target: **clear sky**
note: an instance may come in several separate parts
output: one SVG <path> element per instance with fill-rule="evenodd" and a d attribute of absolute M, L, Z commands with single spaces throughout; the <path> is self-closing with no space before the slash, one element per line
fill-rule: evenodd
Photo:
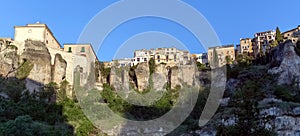
<path fill-rule="evenodd" d="M 240 38 L 253 37 L 254 33 L 269 30 L 274 30 L 278 25 L 282 32 L 294 28 L 300 24 L 299 10 L 300 0 L 277 1 L 263 0 L 249 0 L 245 1 L 237 0 L 232 0 L 228 1 L 222 0 L 183 0 L 204 15 L 219 37 L 222 44 L 238 44 Z M 0 11 L 1 15 L 0 20 L 0 37 L 13 37 L 14 33 L 13 26 L 21 26 L 39 21 L 48 25 L 57 39 L 61 44 L 68 43 L 76 43 L 84 28 L 96 14 L 118 0 L 93 0 L 89 1 L 69 0 L 46 0 L 42 1 L 32 0 L 7 0 L 1 2 L 1 6 Z M 144 44 L 152 44 L 154 47 L 163 46 L 167 47 L 174 46 L 184 49 L 180 44 L 184 44 L 193 53 L 198 53 L 205 52 L 204 48 L 200 46 L 201 44 L 195 37 L 181 26 L 173 22 L 158 18 L 151 17 L 147 18 L 140 18 L 126 22 L 112 32 L 105 40 L 101 49 L 97 53 L 100 60 L 111 60 L 114 56 L 121 57 L 133 57 L 128 54 L 115 55 L 120 46 L 128 44 L 135 40 L 147 37 L 150 42 Z M 138 49 L 147 48 L 150 46 L 127 46 L 131 49 Z M 165 37 L 166 41 L 156 41 L 155 36 Z M 171 45 L 164 45 L 171 42 L 175 44 Z M 170 11 L 174 10 L 174 14 L 177 14 L 175 9 L 170 9 Z M 138 35 L 144 32 L 144 37 Z"/>

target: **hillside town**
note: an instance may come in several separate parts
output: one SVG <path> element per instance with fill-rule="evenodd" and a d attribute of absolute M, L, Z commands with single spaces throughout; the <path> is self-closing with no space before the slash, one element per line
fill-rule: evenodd
<path fill-rule="evenodd" d="M 173 131 L 174 135 L 185 133 L 193 135 L 237 135 L 244 134 L 263 135 L 271 133 L 300 135 L 300 90 L 300 63 L 299 59 L 300 53 L 300 26 L 282 33 L 279 29 L 256 33 L 250 38 L 241 38 L 239 44 L 219 45 L 207 48 L 207 52 L 196 53 L 170 46 L 153 49 L 144 49 L 134 50 L 132 58 L 117 59 L 107 62 L 98 59 L 97 55 L 90 43 L 66 43 L 62 44 L 55 38 L 54 34 L 47 25 L 37 22 L 37 23 L 14 27 L 14 37 L 8 38 L 0 38 L 0 102 L 9 104 L 2 104 L 0 108 L 5 123 L 0 124 L 0 134 L 6 134 L 10 127 L 11 120 L 16 121 L 16 125 L 29 122 L 32 116 L 32 122 L 41 120 L 44 124 L 34 124 L 45 129 L 40 132 L 31 131 L 38 135 L 57 133 L 61 135 L 70 135 L 82 133 L 88 135 L 129 135 L 133 133 L 137 135 L 165 135 L 169 133 L 168 129 L 170 124 L 163 126 L 140 126 L 120 125 L 106 132 L 95 127 L 81 110 L 92 110 L 88 113 L 94 113 L 93 108 L 80 108 L 78 99 L 83 98 L 92 103 L 92 107 L 106 106 L 123 115 L 127 115 L 137 120 L 150 119 L 156 118 L 166 113 L 175 106 L 180 92 L 184 92 L 187 87 L 190 92 L 200 92 L 194 109 L 192 113 L 181 126 L 179 132 Z M 211 88 L 211 83 L 213 79 L 216 84 L 224 87 L 224 96 L 219 99 L 211 99 L 220 102 L 220 106 L 213 118 L 206 126 L 198 127 L 198 121 L 200 114 L 203 110 Z M 136 96 L 131 94 L 146 94 L 150 92 L 165 92 L 164 96 L 150 107 L 143 107 L 126 103 L 116 92 L 123 92 L 128 99 Z M 218 65 L 227 68 L 226 75 L 221 72 L 216 74 L 211 68 L 214 61 L 218 59 Z M 111 113 L 101 113 L 98 117 L 110 117 Z M 102 96 L 98 99 L 97 94 Z"/>
<path fill-rule="evenodd" d="M 134 53 L 134 57 L 132 58 L 117 59 L 111 62 L 103 62 L 109 67 L 112 65 L 114 61 L 118 61 L 118 66 L 134 66 L 138 64 L 144 62 L 148 62 L 152 57 L 158 65 L 160 63 L 165 63 L 168 65 L 173 66 L 177 64 L 187 64 L 191 62 L 189 61 L 195 60 L 200 63 L 208 66 L 210 62 L 214 59 L 214 54 L 213 56 L 214 49 L 217 53 L 219 62 L 219 66 L 222 66 L 226 64 L 231 64 L 235 62 L 238 55 L 246 55 L 254 59 L 258 59 L 260 55 L 267 54 L 270 50 L 276 44 L 276 33 L 273 29 L 268 31 L 255 33 L 253 38 L 241 38 L 239 44 L 233 45 L 235 44 L 227 45 L 221 45 L 213 47 L 209 47 L 207 52 L 202 53 L 198 54 L 192 54 L 188 51 L 179 50 L 174 47 L 170 47 L 153 49 L 148 50 L 144 49 L 140 50 L 136 50 Z M 283 36 L 284 41 L 291 40 L 295 43 L 297 42 L 300 36 L 300 25 L 298 27 L 287 31 L 280 34 Z"/>

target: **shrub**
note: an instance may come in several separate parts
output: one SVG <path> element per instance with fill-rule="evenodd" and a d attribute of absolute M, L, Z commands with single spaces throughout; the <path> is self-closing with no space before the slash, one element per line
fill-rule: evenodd
<path fill-rule="evenodd" d="M 155 69 L 155 62 L 153 58 L 152 57 L 149 61 L 149 67 L 150 75 L 152 75 L 154 73 Z"/>
<path fill-rule="evenodd" d="M 288 89 L 282 86 L 275 86 L 275 90 L 274 94 L 279 98 L 285 101 L 293 101 L 293 97 Z"/>
<path fill-rule="evenodd" d="M 23 63 L 17 71 L 16 76 L 17 78 L 22 80 L 28 77 L 30 73 L 33 68 L 34 65 L 29 61 L 28 60 L 24 60 L 24 61 Z"/>

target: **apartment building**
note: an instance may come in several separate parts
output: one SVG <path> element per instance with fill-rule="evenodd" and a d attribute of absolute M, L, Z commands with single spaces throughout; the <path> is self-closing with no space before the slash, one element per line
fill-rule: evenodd
<path fill-rule="evenodd" d="M 257 57 L 260 53 L 264 54 L 270 49 L 270 45 L 275 39 L 275 35 L 277 34 L 273 31 L 264 31 L 266 32 L 261 32 L 257 33 L 254 35 L 254 39 L 252 40 L 253 50 L 254 57 Z"/>
<path fill-rule="evenodd" d="M 292 42 L 296 43 L 298 40 L 300 36 L 300 24 L 298 27 L 287 31 L 282 33 L 282 35 L 285 41 L 286 40 L 292 40 Z"/>
<path fill-rule="evenodd" d="M 240 40 L 240 44 L 239 49 L 240 47 L 239 51 L 239 54 L 243 54 L 252 55 L 253 53 L 252 38 L 241 38 Z"/>
<path fill-rule="evenodd" d="M 213 56 L 214 58 L 214 51 L 215 49 L 218 57 L 219 62 L 219 66 L 222 66 L 226 64 L 227 62 L 226 57 L 227 59 L 227 57 L 231 59 L 231 61 L 234 61 L 235 59 L 235 52 L 234 45 L 226 45 L 222 46 L 212 47 L 208 49 L 208 63 L 210 63 L 211 64 L 214 59 Z"/>

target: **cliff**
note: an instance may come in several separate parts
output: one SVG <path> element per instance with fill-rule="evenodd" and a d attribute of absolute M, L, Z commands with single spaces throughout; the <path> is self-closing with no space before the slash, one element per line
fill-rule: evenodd
<path fill-rule="evenodd" d="M 272 58 L 271 66 L 273 66 L 273 68 L 268 71 L 270 74 L 279 76 L 278 77 L 278 84 L 281 85 L 285 85 L 283 84 L 289 85 L 296 86 L 300 87 L 300 58 L 296 52 L 295 53 L 295 48 L 296 46 L 291 42 L 293 41 L 288 41 L 283 44 L 281 44 L 276 48 L 273 51 L 274 56 Z"/>
<path fill-rule="evenodd" d="M 141 63 L 133 68 L 125 67 L 122 68 L 112 67 L 109 80 L 110 85 L 119 91 L 124 90 L 135 89 L 141 92 L 146 91 L 144 90 L 162 91 L 166 90 L 166 87 L 170 87 L 172 90 L 179 86 L 191 86 L 199 88 L 201 84 L 200 73 L 195 65 L 181 65 L 170 67 L 164 64 L 159 64 L 154 67 L 153 73 L 150 73 L 150 67 L 148 63 Z"/>

